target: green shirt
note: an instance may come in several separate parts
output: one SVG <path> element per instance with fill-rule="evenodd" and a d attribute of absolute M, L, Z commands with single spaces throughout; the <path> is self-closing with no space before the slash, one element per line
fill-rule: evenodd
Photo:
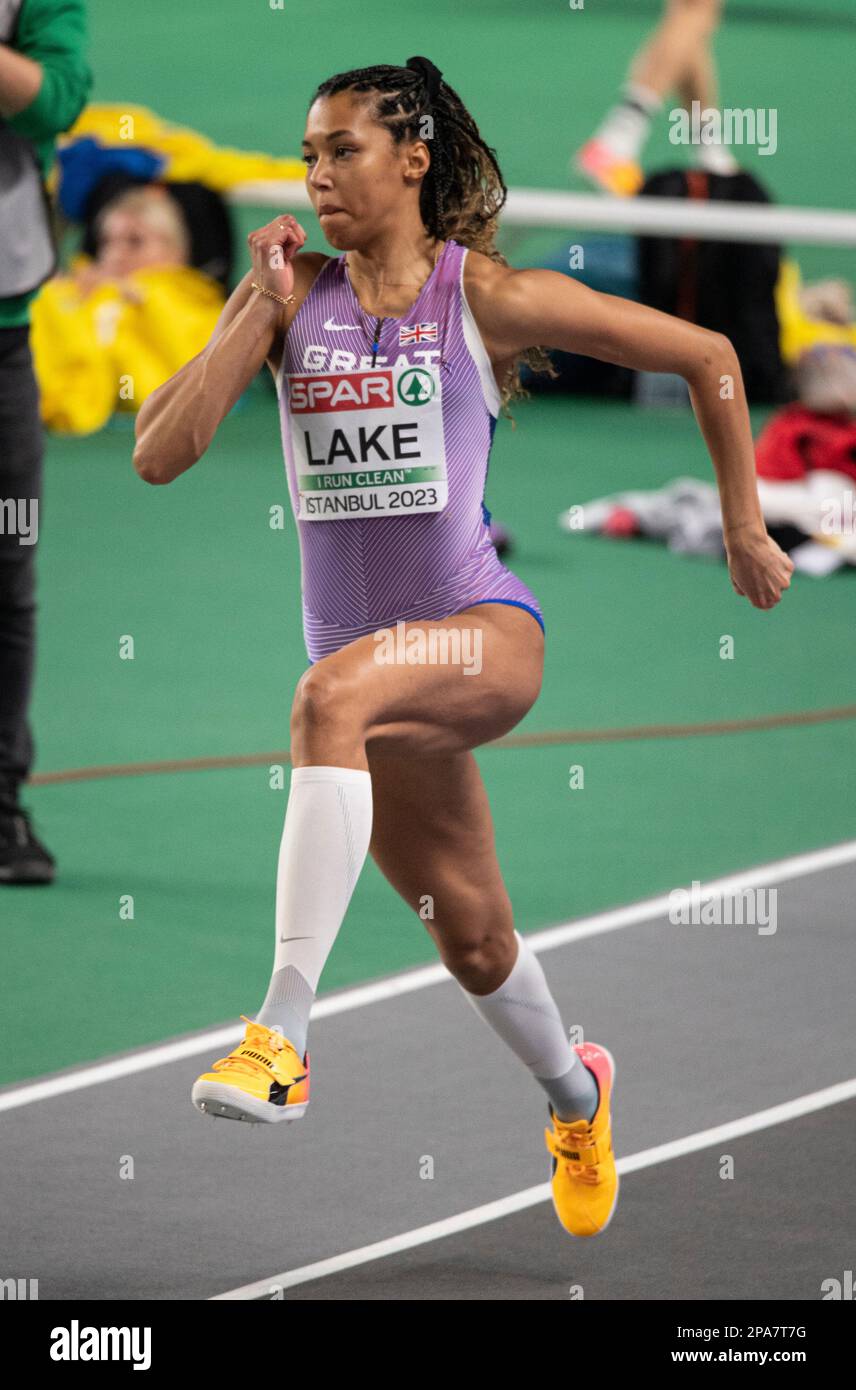
<path fill-rule="evenodd" d="M 39 92 L 29 106 L 7 120 L 8 125 L 33 143 L 43 177 L 47 176 L 54 159 L 56 136 L 73 125 L 85 103 L 93 80 L 85 58 L 86 26 L 85 0 L 23 0 L 12 49 L 42 65 L 43 77 Z M 24 295 L 0 300 L 0 327 L 22 326 L 29 322 L 29 305 L 37 290 Z"/>

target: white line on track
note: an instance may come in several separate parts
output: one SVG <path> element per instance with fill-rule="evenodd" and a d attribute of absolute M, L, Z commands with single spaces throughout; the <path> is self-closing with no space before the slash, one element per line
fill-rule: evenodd
<path fill-rule="evenodd" d="M 230 1049 L 243 1037 L 243 1025 L 229 1025 L 169 1043 L 143 1048 L 107 1062 L 84 1066 L 37 1081 L 12 1086 L 0 1091 L 0 1113 L 99 1084 L 105 1083 L 211 1051 Z M 707 881 L 700 887 L 700 894 L 737 894 L 745 888 L 757 887 L 827 870 L 856 860 L 856 840 L 745 869 L 727 877 Z M 529 945 L 536 953 L 555 949 L 578 940 L 635 925 L 669 913 L 670 893 L 665 894 L 525 935 Z M 312 1009 L 312 1025 L 323 1019 L 452 980 L 442 963 L 405 971 L 367 985 L 357 986 L 317 1000 Z"/>
<path fill-rule="evenodd" d="M 503 1198 L 384 1240 L 254 1282 L 215 1296 L 211 1301 L 228 1300 L 236 1301 L 274 1299 L 288 1288 L 342 1272 L 499 1219 L 551 1199 L 549 1181 Z M 730 1122 L 618 1159 L 616 1165 L 619 1176 L 646 1168 L 774 1126 L 856 1097 L 856 1077 Z"/>

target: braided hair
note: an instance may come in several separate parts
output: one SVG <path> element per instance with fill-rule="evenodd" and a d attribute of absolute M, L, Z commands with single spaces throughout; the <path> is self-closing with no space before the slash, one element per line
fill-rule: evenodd
<path fill-rule="evenodd" d="M 408 58 L 407 66 L 377 65 L 336 74 L 318 85 L 311 102 L 348 91 L 367 95 L 371 118 L 388 130 L 395 146 L 407 140 L 425 140 L 431 151 L 431 164 L 420 186 L 420 211 L 427 234 L 439 240 L 453 239 L 503 265 L 510 264 L 495 246 L 498 215 L 508 196 L 495 151 L 482 139 L 475 120 L 435 66 L 425 57 Z M 507 374 L 501 392 L 503 414 L 514 422 L 508 408 L 510 401 L 530 395 L 520 382 L 520 362 L 525 361 L 531 370 L 558 375 L 549 357 L 541 347 L 528 347 L 518 355 Z"/>

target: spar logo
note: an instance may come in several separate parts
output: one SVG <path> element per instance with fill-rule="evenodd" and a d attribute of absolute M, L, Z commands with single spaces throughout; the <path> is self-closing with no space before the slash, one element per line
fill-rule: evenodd
<path fill-rule="evenodd" d="M 402 373 L 397 385 L 397 392 L 400 399 L 410 406 L 420 406 L 428 403 L 434 396 L 435 385 L 433 377 L 427 370 L 420 368 L 414 368 Z"/>
<path fill-rule="evenodd" d="M 295 413 L 335 413 L 347 411 L 394 407 L 393 374 L 389 369 L 367 372 L 301 375 L 289 375 L 289 409 Z"/>

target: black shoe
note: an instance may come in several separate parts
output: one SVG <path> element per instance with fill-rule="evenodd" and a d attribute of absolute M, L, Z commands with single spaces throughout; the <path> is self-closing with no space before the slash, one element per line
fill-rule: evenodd
<path fill-rule="evenodd" d="M 53 882 L 55 874 L 55 860 L 33 832 L 28 812 L 18 805 L 3 805 L 0 809 L 0 885 L 25 885 L 48 884 Z"/>

